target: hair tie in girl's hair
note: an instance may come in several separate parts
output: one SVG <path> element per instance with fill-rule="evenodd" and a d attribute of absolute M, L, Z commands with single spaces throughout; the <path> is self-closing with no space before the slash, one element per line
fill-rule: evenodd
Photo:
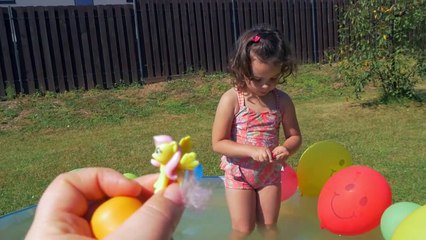
<path fill-rule="evenodd" d="M 252 42 L 257 43 L 260 41 L 261 37 L 259 35 L 255 35 L 254 37 L 253 35 Z"/>

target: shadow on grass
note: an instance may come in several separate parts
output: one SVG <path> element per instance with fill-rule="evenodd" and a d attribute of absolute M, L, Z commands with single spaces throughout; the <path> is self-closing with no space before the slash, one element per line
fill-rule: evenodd
<path fill-rule="evenodd" d="M 365 101 L 360 104 L 361 107 L 366 108 L 375 108 L 381 105 L 393 104 L 394 103 L 405 105 L 407 105 L 407 106 L 412 104 L 417 107 L 421 107 L 426 101 L 426 89 L 420 89 L 415 91 L 416 95 L 415 98 L 411 99 L 406 98 L 400 99 L 390 99 L 376 98 Z"/>

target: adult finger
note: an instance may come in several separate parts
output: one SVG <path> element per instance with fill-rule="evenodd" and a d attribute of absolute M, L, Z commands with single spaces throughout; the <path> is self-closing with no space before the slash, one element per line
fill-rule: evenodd
<path fill-rule="evenodd" d="M 158 179 L 159 175 L 160 174 L 157 173 L 153 174 L 148 174 L 143 176 L 136 179 L 134 179 L 141 187 L 141 191 L 139 196 L 142 201 L 146 201 L 148 199 L 153 195 L 154 191 L 154 184 L 157 179 Z"/>
<path fill-rule="evenodd" d="M 40 200 L 38 208 L 44 209 L 45 208 L 51 210 L 47 212 L 63 211 L 81 216 L 87 211 L 87 202 L 91 200 L 98 200 L 103 198 L 106 196 L 116 196 L 120 195 L 131 196 L 138 196 L 141 191 L 141 186 L 137 182 L 126 179 L 122 174 L 112 169 L 104 168 L 86 168 L 74 172 L 70 172 L 59 175 L 48 187 Z"/>
<path fill-rule="evenodd" d="M 116 231 L 107 237 L 107 239 L 144 239 L 148 240 L 165 239 L 170 239 L 184 211 L 184 198 L 181 190 L 178 184 L 175 183 L 168 186 L 165 190 L 155 194 L 143 204 L 143 206 L 137 211 Z"/>

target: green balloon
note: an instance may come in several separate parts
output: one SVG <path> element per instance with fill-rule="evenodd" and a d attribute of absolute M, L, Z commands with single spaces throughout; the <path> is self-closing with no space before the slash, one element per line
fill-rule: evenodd
<path fill-rule="evenodd" d="M 125 173 L 123 174 L 126 178 L 131 179 L 135 179 L 139 177 L 132 173 Z"/>
<path fill-rule="evenodd" d="M 381 218 L 380 228 L 381 230 L 382 236 L 383 236 L 385 240 L 391 240 L 394 232 L 398 225 L 411 213 L 415 210 L 420 207 L 420 205 L 415 203 L 409 202 L 400 202 L 393 204 L 386 209 Z"/>

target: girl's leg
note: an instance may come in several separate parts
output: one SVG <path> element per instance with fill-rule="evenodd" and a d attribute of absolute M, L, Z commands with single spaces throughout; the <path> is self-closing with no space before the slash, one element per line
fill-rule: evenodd
<path fill-rule="evenodd" d="M 232 227 L 233 231 L 230 237 L 234 239 L 239 239 L 243 238 L 251 233 L 255 227 L 256 219 L 256 194 L 254 190 L 246 190 L 232 189 L 226 188 L 225 192 L 229 211 L 231 219 Z"/>
<path fill-rule="evenodd" d="M 256 220 L 258 224 L 260 230 L 267 239 L 278 239 L 278 229 L 276 225 L 279 215 L 281 203 L 281 186 L 277 185 L 270 185 L 258 190 L 258 197 L 257 218 Z"/>

